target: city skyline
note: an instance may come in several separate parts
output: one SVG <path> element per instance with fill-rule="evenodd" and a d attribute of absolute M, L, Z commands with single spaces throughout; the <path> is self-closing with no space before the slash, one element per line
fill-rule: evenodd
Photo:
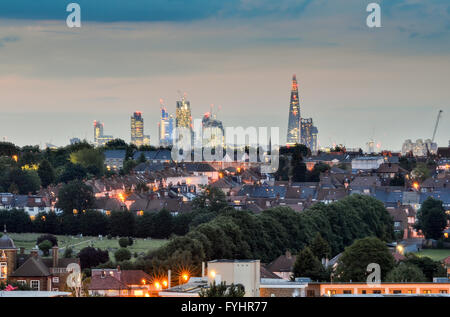
<path fill-rule="evenodd" d="M 32 12 L 20 14 L 6 3 L 0 4 L 0 86 L 0 137 L 20 145 L 52 143 L 61 146 L 67 144 L 70 138 L 92 139 L 92 120 L 100 120 L 108 126 L 108 134 L 128 140 L 130 112 L 142 111 L 146 118 L 146 126 L 153 145 L 158 144 L 159 98 L 165 98 L 169 112 L 174 114 L 178 90 L 187 91 L 192 107 L 192 117 L 201 119 L 211 103 L 222 105 L 221 121 L 227 126 L 280 126 L 281 145 L 285 143 L 290 74 L 296 73 L 306 119 L 313 116 L 315 125 L 320 128 L 319 145 L 345 144 L 349 147 L 363 147 L 372 138 L 384 148 L 399 151 L 404 141 L 431 138 L 438 110 L 445 110 L 435 139 L 439 146 L 446 146 L 450 135 L 449 108 L 450 92 L 445 85 L 450 79 L 450 29 L 448 25 L 450 10 L 446 2 L 435 0 L 422 4 L 412 0 L 382 2 L 382 29 L 369 29 L 365 24 L 365 4 L 355 0 L 343 3 L 314 1 L 247 2 L 244 6 L 240 1 L 227 3 L 195 1 L 175 8 L 173 14 L 184 12 L 182 26 L 173 15 L 161 14 L 167 8 L 162 4 L 132 4 L 126 14 L 113 5 L 108 15 L 99 15 L 100 4 L 94 8 L 88 2 L 80 1 L 84 25 L 79 29 L 69 29 L 65 24 L 65 8 L 48 9 L 54 1 L 49 0 Z M 139 11 L 156 13 L 147 17 L 139 15 Z M 17 121 L 28 128 L 17 130 Z"/>

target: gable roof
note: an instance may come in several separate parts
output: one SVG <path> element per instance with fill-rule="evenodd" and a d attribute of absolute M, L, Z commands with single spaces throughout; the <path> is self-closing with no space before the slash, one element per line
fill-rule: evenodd
<path fill-rule="evenodd" d="M 103 278 L 100 274 L 96 276 L 91 276 L 91 281 L 89 286 L 89 290 L 117 290 L 128 289 L 129 287 L 125 284 L 116 278 L 112 276 L 106 274 Z"/>
<path fill-rule="evenodd" d="M 11 274 L 11 276 L 16 277 L 45 277 L 50 275 L 49 269 L 48 268 L 42 260 L 38 257 L 34 256 L 30 256 L 22 265 Z"/>
<path fill-rule="evenodd" d="M 291 255 L 290 252 L 286 252 L 286 254 L 280 256 L 269 264 L 267 265 L 267 269 L 272 272 L 292 272 L 294 264 L 296 260 L 296 256 L 295 255 Z"/>

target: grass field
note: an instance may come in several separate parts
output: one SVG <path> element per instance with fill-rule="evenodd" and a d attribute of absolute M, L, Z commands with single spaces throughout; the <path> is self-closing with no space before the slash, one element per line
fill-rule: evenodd
<path fill-rule="evenodd" d="M 426 256 L 431 258 L 436 261 L 439 261 L 449 256 L 450 256 L 450 249 L 422 249 L 422 250 L 416 253 L 416 255 L 421 256 Z"/>
<path fill-rule="evenodd" d="M 91 237 L 65 236 L 57 235 L 59 249 L 64 249 L 70 246 L 77 254 L 83 247 L 92 246 L 103 250 L 107 249 L 110 253 L 110 258 L 113 259 L 113 253 L 120 248 L 117 238 L 113 238 L 109 241 L 105 236 L 101 240 L 97 237 Z M 165 244 L 168 240 L 148 239 L 135 239 L 133 245 L 127 248 L 133 253 L 144 254 L 151 250 L 157 249 Z M 34 233 L 23 233 L 19 234 L 15 233 L 7 233 L 13 240 L 17 248 L 24 247 L 27 252 L 34 247 L 35 248 L 37 237 L 42 234 Z"/>

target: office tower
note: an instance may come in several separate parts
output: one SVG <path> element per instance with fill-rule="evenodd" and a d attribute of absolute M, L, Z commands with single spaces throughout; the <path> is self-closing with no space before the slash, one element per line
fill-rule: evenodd
<path fill-rule="evenodd" d="M 288 127 L 287 136 L 287 146 L 294 145 L 297 143 L 300 143 L 300 108 L 298 92 L 298 87 L 295 73 L 292 79 L 292 85 L 290 102 L 289 115 Z"/>
<path fill-rule="evenodd" d="M 202 120 L 203 138 L 203 146 L 208 145 L 212 147 L 224 146 L 224 135 L 225 137 L 222 121 L 217 120 L 215 114 L 214 116 L 209 112 L 204 115 Z M 208 136 L 208 138 L 204 137 Z"/>
<path fill-rule="evenodd" d="M 108 142 L 114 139 L 113 136 L 109 135 L 104 135 L 104 124 L 99 121 L 94 120 L 94 145 L 97 146 L 102 146 L 106 144 Z"/>
<path fill-rule="evenodd" d="M 185 96 L 183 96 L 181 101 L 177 101 L 176 106 L 176 127 L 179 128 L 187 128 L 192 129 L 192 118 L 191 113 L 190 102 L 185 99 Z"/>
<path fill-rule="evenodd" d="M 159 124 L 158 122 L 159 138 L 159 145 L 165 147 L 171 146 L 172 144 L 173 122 L 174 120 L 172 115 L 169 116 L 169 115 L 165 107 L 161 107 L 161 118 Z"/>
<path fill-rule="evenodd" d="M 311 118 L 301 118 L 301 138 L 300 143 L 303 144 L 310 149 L 312 153 L 316 153 L 318 150 L 318 140 L 317 142 L 318 129 L 313 124 L 313 119 Z"/>
<path fill-rule="evenodd" d="M 134 112 L 133 116 L 131 118 L 131 143 L 139 147 L 140 146 L 144 145 L 144 121 L 141 112 Z"/>

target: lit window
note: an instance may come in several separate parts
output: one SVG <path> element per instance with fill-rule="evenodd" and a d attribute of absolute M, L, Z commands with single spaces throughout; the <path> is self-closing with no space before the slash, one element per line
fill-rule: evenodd
<path fill-rule="evenodd" d="M 0 279 L 6 279 L 7 277 L 7 263 L 5 262 L 1 262 L 0 265 Z"/>
<path fill-rule="evenodd" d="M 59 283 L 59 277 L 53 277 L 52 282 L 55 283 Z"/>

